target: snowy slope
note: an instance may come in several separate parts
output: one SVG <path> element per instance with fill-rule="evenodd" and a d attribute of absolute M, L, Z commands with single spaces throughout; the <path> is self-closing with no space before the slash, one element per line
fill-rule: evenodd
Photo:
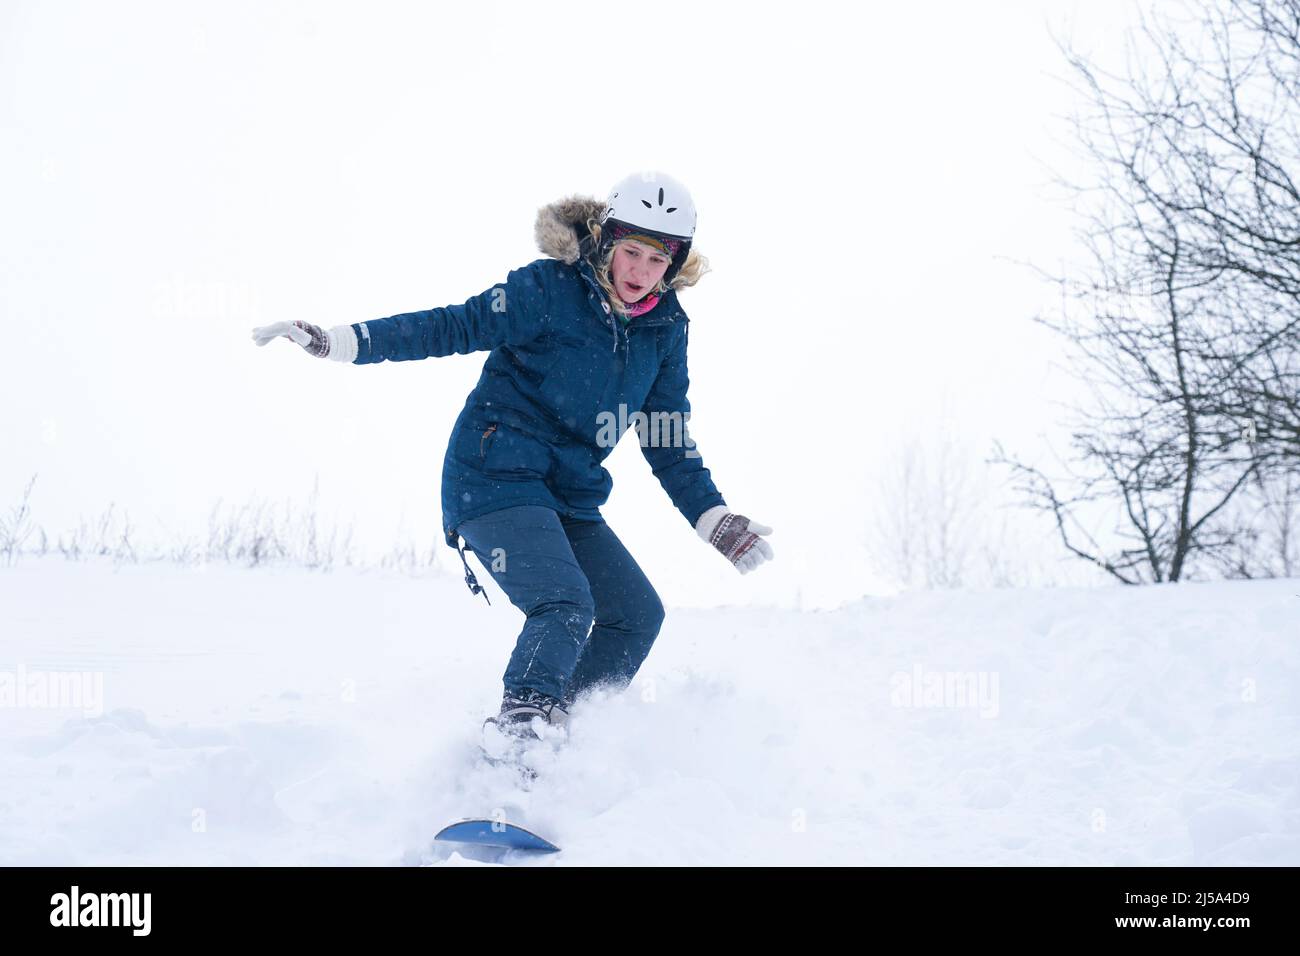
<path fill-rule="evenodd" d="M 494 772 L 468 772 L 475 729 L 498 702 L 500 675 L 521 619 L 493 586 L 491 608 L 452 577 L 269 569 L 80 564 L 47 557 L 0 572 L 0 864 L 377 864 L 474 862 L 429 838 L 446 821 L 501 810 L 565 847 L 560 856 L 507 861 L 555 864 L 1300 864 L 1300 580 L 1123 588 L 921 593 L 812 612 L 745 609 L 672 610 L 645 670 L 629 692 L 591 700 L 575 713 L 568 747 L 539 753 L 544 774 L 527 794 Z M 34 705 L 32 695 L 50 673 L 89 673 L 78 708 Z M 20 673 L 30 690 L 15 696 Z"/>

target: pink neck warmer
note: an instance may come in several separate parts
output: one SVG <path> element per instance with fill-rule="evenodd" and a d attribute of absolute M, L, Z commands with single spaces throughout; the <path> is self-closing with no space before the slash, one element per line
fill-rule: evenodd
<path fill-rule="evenodd" d="M 659 296 L 652 294 L 648 295 L 629 306 L 627 310 L 626 317 L 628 319 L 634 318 L 649 311 L 655 307 L 659 300 Z"/>

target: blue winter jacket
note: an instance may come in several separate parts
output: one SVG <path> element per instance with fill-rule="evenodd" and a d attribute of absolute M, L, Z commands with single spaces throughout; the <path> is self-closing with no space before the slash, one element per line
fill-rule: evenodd
<path fill-rule="evenodd" d="M 354 364 L 404 361 L 490 350 L 477 385 L 469 395 L 449 438 L 442 478 L 443 529 L 447 544 L 458 549 L 457 527 L 462 521 L 515 505 L 540 505 L 577 518 L 596 518 L 612 489 L 612 477 L 602 464 L 623 432 L 634 427 L 645 458 L 676 508 L 692 526 L 705 510 L 724 502 L 685 427 L 689 416 L 687 356 L 689 320 L 671 288 L 651 311 L 626 321 L 612 314 L 587 257 L 591 241 L 584 221 L 604 208 L 599 200 L 574 196 L 542 208 L 537 223 L 538 244 L 549 256 L 509 272 L 506 280 L 463 303 L 354 324 L 359 349 Z"/>

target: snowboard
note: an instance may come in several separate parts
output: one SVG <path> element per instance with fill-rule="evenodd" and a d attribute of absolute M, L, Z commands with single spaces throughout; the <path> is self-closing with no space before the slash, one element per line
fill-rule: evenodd
<path fill-rule="evenodd" d="M 434 836 L 434 841 L 463 843 L 485 846 L 547 853 L 560 852 L 560 848 L 529 830 L 516 825 L 488 819 L 466 819 L 445 827 Z"/>
<path fill-rule="evenodd" d="M 435 841 L 461 843 L 487 847 L 550 853 L 559 852 L 561 848 L 523 827 L 496 819 L 467 818 L 445 827 L 434 836 Z M 538 740 L 526 740 L 501 730 L 492 719 L 484 722 L 483 736 L 476 749 L 478 767 L 489 767 L 507 771 L 520 791 L 529 791 L 538 776 L 538 771 L 527 763 L 525 750 L 530 742 L 536 744 Z"/>

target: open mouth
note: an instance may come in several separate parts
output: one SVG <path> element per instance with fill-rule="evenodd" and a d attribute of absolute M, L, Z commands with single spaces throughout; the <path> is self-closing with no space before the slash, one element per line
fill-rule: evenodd
<path fill-rule="evenodd" d="M 629 282 L 625 282 L 625 286 L 629 291 L 634 292 L 639 292 L 643 287 Z"/>

